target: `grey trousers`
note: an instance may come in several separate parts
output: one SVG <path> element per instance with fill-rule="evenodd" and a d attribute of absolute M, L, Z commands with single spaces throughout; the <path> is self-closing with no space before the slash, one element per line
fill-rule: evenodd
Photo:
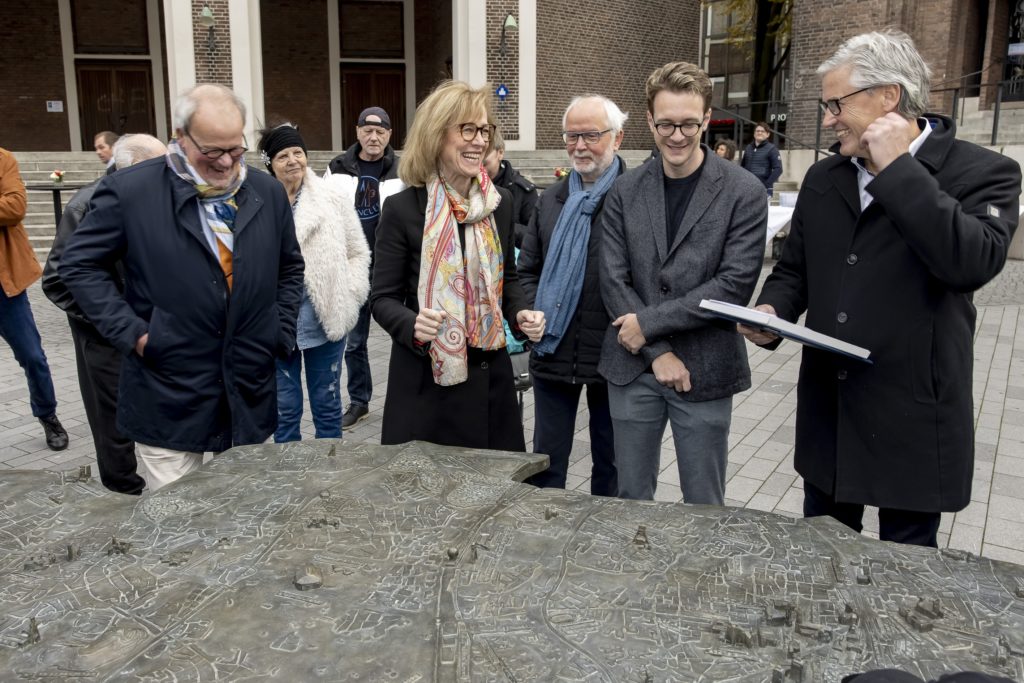
<path fill-rule="evenodd" d="M 731 421 L 732 397 L 702 402 L 685 401 L 680 393 L 658 383 L 653 374 L 645 373 L 625 386 L 608 385 L 610 410 L 613 423 L 619 498 L 652 500 L 656 489 L 660 460 L 661 440 L 667 423 L 671 424 L 684 503 L 722 505 L 724 501 L 729 428 Z"/>

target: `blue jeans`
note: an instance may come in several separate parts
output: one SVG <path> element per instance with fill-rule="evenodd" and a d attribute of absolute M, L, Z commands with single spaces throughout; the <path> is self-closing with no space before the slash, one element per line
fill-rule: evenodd
<path fill-rule="evenodd" d="M 278 410 L 278 425 L 273 438 L 278 443 L 301 440 L 300 423 L 303 411 L 303 394 L 301 380 L 303 358 L 305 362 L 306 381 L 316 438 L 338 438 L 342 437 L 341 418 L 341 403 L 339 390 L 341 357 L 345 339 L 302 350 L 297 349 L 284 360 L 277 360 L 276 367 Z"/>
<path fill-rule="evenodd" d="M 9 344 L 16 359 L 24 370 L 28 383 L 31 410 L 34 417 L 48 417 L 55 414 L 57 405 L 53 384 L 46 357 L 41 344 L 41 339 L 34 320 L 27 295 L 24 291 L 13 297 L 8 297 L 0 290 L 0 335 Z"/>
<path fill-rule="evenodd" d="M 368 356 L 367 344 L 371 319 L 369 302 L 366 302 L 360 309 L 358 320 L 355 326 L 348 334 L 345 339 L 346 347 L 344 353 L 344 358 L 348 377 L 347 382 L 350 404 L 368 407 L 372 392 L 372 380 Z"/>
<path fill-rule="evenodd" d="M 732 397 L 700 402 L 685 401 L 679 392 L 658 383 L 653 374 L 645 372 L 626 386 L 609 385 L 609 403 L 613 424 L 619 492 L 619 498 L 653 500 L 660 463 L 661 440 L 667 422 L 671 425 L 684 503 L 722 505 L 724 501 L 729 426 L 731 422 Z"/>

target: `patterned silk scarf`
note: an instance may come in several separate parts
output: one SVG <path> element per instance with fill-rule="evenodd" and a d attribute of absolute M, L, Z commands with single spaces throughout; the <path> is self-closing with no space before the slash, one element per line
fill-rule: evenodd
<path fill-rule="evenodd" d="M 488 350 L 504 348 L 505 339 L 501 306 L 502 301 L 504 260 L 493 213 L 500 200 L 500 196 L 482 167 L 479 174 L 472 182 L 468 198 L 463 198 L 437 174 L 427 182 L 428 197 L 421 253 L 421 266 L 418 285 L 419 307 L 445 311 L 447 315 L 429 349 L 434 380 L 437 385 L 451 386 L 468 380 L 467 346 Z M 458 224 L 467 225 L 464 249 L 459 239 Z"/>
<path fill-rule="evenodd" d="M 238 177 L 228 188 L 218 189 L 211 187 L 188 161 L 187 157 L 175 139 L 168 144 L 166 156 L 168 167 L 181 178 L 195 187 L 209 226 L 217 239 L 218 258 L 230 292 L 233 282 L 233 231 L 237 207 L 235 196 L 246 177 L 247 168 L 243 158 L 237 161 L 240 167 Z"/>

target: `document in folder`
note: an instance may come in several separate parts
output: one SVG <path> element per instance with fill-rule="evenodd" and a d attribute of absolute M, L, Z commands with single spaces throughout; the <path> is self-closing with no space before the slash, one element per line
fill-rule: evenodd
<path fill-rule="evenodd" d="M 781 337 L 820 349 L 848 356 L 871 364 L 870 350 L 781 319 L 777 316 L 761 311 L 721 301 L 703 299 L 699 307 L 718 317 L 747 325 L 747 326 L 772 332 Z"/>

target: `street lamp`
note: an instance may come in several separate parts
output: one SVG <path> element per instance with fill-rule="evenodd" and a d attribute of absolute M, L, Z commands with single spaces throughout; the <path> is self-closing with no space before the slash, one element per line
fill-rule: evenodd
<path fill-rule="evenodd" d="M 507 53 L 507 48 L 506 35 L 507 31 L 514 31 L 518 29 L 518 25 L 514 16 L 510 13 L 508 13 L 503 23 L 500 41 L 499 53 L 503 58 Z"/>

